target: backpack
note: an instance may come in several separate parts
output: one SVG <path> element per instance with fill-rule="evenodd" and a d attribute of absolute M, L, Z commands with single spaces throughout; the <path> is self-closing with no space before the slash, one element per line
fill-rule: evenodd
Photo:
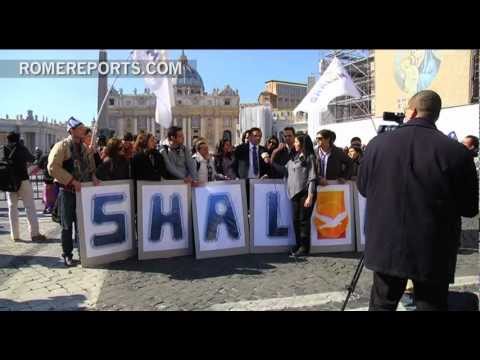
<path fill-rule="evenodd" d="M 12 158 L 16 150 L 16 145 L 10 152 L 7 159 L 5 152 L 6 147 L 3 148 L 4 155 L 2 160 L 0 160 L 0 190 L 7 192 L 17 192 L 19 189 L 21 184 L 16 178 L 14 172 L 13 163 Z"/>

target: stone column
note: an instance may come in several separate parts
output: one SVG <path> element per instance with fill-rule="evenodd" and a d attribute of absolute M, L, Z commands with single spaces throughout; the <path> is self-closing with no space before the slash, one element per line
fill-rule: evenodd
<path fill-rule="evenodd" d="M 33 151 L 37 146 L 41 149 L 42 149 L 41 142 L 41 128 L 37 128 L 37 129 L 32 128 L 32 129 L 34 132 L 34 144 L 32 145 Z"/>
<path fill-rule="evenodd" d="M 187 120 L 187 125 L 186 127 L 188 139 L 188 148 L 191 148 L 192 144 L 192 130 L 191 126 L 192 122 L 192 118 L 190 115 Z"/>
<path fill-rule="evenodd" d="M 138 126 L 138 118 L 136 117 L 132 119 L 133 123 L 133 129 L 134 133 L 137 133 L 137 135 L 139 131 Z"/>

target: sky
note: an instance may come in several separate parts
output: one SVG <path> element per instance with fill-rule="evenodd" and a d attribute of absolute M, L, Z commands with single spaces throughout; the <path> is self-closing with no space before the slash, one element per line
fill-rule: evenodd
<path fill-rule="evenodd" d="M 318 71 L 318 62 L 325 54 L 326 50 L 191 50 L 185 49 L 188 59 L 196 60 L 197 69 L 202 77 L 206 91 L 210 93 L 215 88 L 223 89 L 226 84 L 239 91 L 241 103 L 257 102 L 258 95 L 264 89 L 265 81 L 274 79 L 295 82 L 307 83 L 307 77 Z M 59 79 L 45 78 L 31 78 L 27 79 L 13 78 L 0 78 L 0 118 L 4 118 L 7 113 L 11 119 L 20 114 L 26 116 L 27 110 L 32 110 L 40 119 L 44 116 L 62 122 L 73 116 L 89 124 L 96 115 L 97 99 L 97 78 L 63 78 Z M 0 50 L 0 60 L 98 60 L 98 50 Z M 143 78 L 119 78 L 115 84 L 115 88 L 122 88 L 125 93 L 132 93 L 135 87 L 141 93 L 145 88 Z M 129 50 L 108 50 L 108 60 L 126 60 L 129 55 Z M 178 58 L 182 50 L 169 50 L 169 58 Z M 111 77 L 108 84 L 113 83 Z"/>

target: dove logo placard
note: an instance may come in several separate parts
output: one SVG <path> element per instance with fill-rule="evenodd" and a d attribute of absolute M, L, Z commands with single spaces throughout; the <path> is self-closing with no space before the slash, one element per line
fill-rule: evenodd
<path fill-rule="evenodd" d="M 350 183 L 338 184 L 317 187 L 317 197 L 312 216 L 311 227 L 311 244 L 312 252 L 346 251 L 350 251 L 354 249 L 354 218 L 352 192 Z"/>
<path fill-rule="evenodd" d="M 318 194 L 314 212 L 315 216 L 314 222 L 316 226 L 318 239 L 333 239 L 344 238 L 346 235 L 346 230 L 349 223 L 349 218 L 345 206 L 345 191 L 323 191 Z"/>
<path fill-rule="evenodd" d="M 265 253 L 288 252 L 291 247 L 295 245 L 295 234 L 293 229 L 293 225 L 291 209 L 291 202 L 288 200 L 285 181 L 278 179 L 264 179 L 260 180 L 250 180 L 250 193 L 251 215 L 250 219 L 251 241 L 251 253 Z"/>
<path fill-rule="evenodd" d="M 224 256 L 244 254 L 248 253 L 249 247 L 248 220 L 246 209 L 245 183 L 242 179 L 238 181 L 221 181 L 209 183 L 193 188 L 193 202 L 192 206 L 193 212 L 196 259 Z"/>
<path fill-rule="evenodd" d="M 188 255 L 192 253 L 193 247 L 191 243 L 191 219 L 190 202 L 191 194 L 190 185 L 186 184 L 180 180 L 174 181 L 162 181 L 160 184 L 156 182 L 141 181 L 137 182 L 137 186 L 138 232 L 139 246 L 138 259 L 146 259 L 163 258 Z"/>
<path fill-rule="evenodd" d="M 132 201 L 131 193 L 133 185 L 131 181 L 108 181 L 97 187 L 90 183 L 83 184 L 80 192 L 76 194 L 77 205 L 76 209 L 78 222 L 79 235 L 80 255 L 82 266 L 91 266 L 109 263 L 114 261 L 126 259 L 134 254 L 134 246 L 133 237 L 134 231 Z"/>

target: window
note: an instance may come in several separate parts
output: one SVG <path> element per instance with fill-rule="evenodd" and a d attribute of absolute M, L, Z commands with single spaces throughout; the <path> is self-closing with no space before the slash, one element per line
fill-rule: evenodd
<path fill-rule="evenodd" d="M 178 105 L 181 105 L 182 103 L 181 99 L 180 101 L 179 99 L 177 102 Z"/>
<path fill-rule="evenodd" d="M 116 103 L 115 102 L 113 98 L 110 98 L 109 101 L 109 105 L 112 106 Z"/>
<path fill-rule="evenodd" d="M 191 124 L 192 128 L 200 128 L 200 120 L 201 122 L 200 116 L 194 116 L 193 118 L 192 116 Z"/>
<path fill-rule="evenodd" d="M 226 106 L 230 105 L 230 99 L 225 99 L 225 104 Z"/>

